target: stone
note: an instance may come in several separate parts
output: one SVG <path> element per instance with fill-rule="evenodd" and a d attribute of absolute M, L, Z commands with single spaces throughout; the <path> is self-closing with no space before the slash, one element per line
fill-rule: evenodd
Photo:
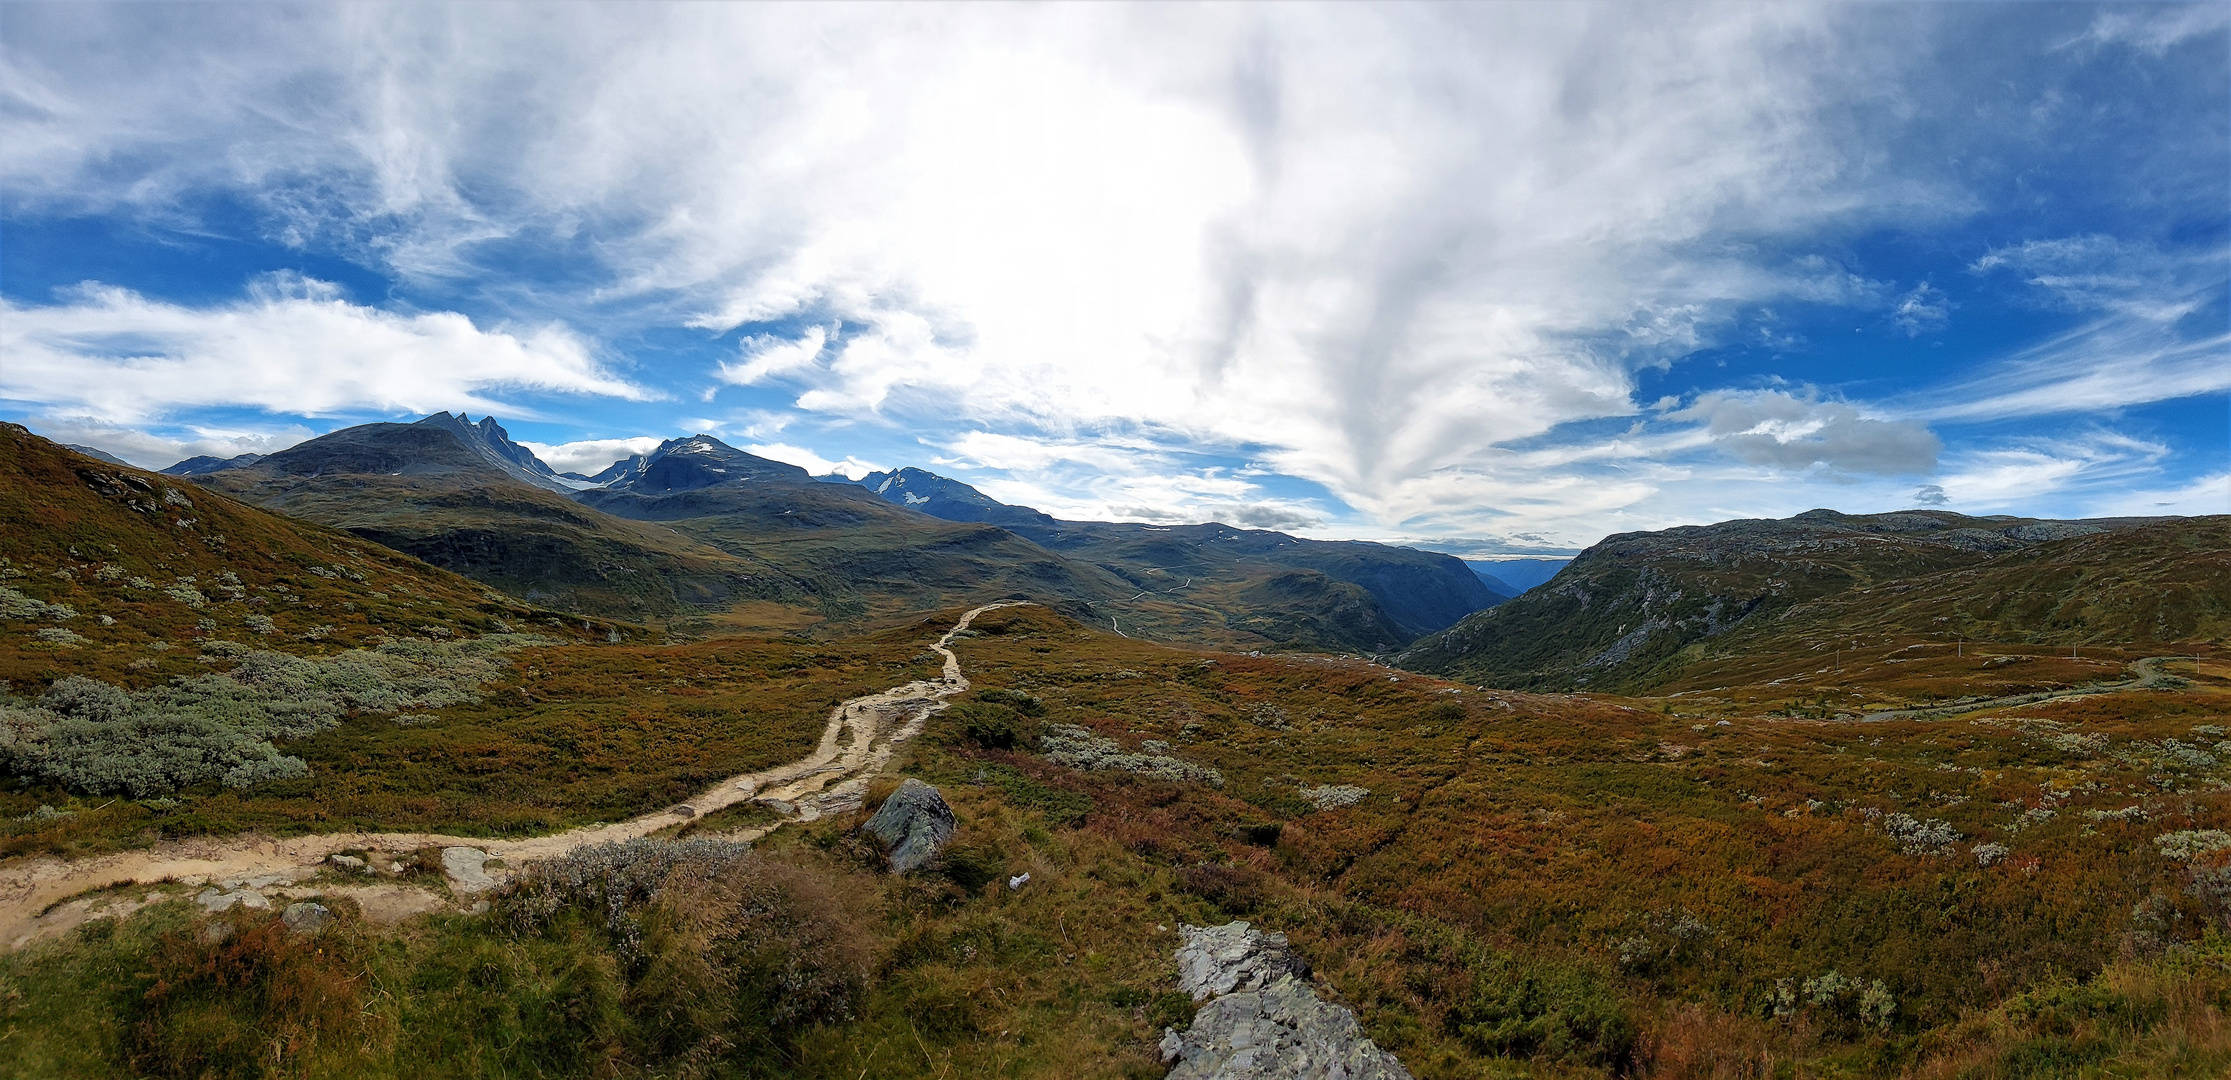
<path fill-rule="evenodd" d="M 372 872 L 370 866 L 364 859 L 343 854 L 333 854 L 328 857 L 328 862 L 339 869 L 348 870 L 364 873 Z"/>
<path fill-rule="evenodd" d="M 442 849 L 441 862 L 452 892 L 460 897 L 476 896 L 494 889 L 498 883 L 483 868 L 490 857 L 484 850 L 468 847 L 450 847 Z"/>
<path fill-rule="evenodd" d="M 1164 1061 L 1175 1065 L 1166 1080 L 1411 1080 L 1399 1060 L 1370 1041 L 1350 1010 L 1321 1000 L 1309 986 L 1289 975 L 1281 976 L 1264 989 L 1226 994 L 1202 1006 L 1186 1033 L 1166 1030 L 1162 1044 Z"/>
<path fill-rule="evenodd" d="M 1008 884 L 1010 891 L 1018 890 L 1023 885 L 1029 882 L 1031 876 L 1027 871 L 1021 875 L 1010 877 Z"/>
<path fill-rule="evenodd" d="M 1244 920 L 1215 927 L 1181 926 L 1182 943 L 1176 953 L 1179 970 L 1179 989 L 1197 1001 L 1234 992 L 1262 989 L 1283 975 L 1306 980 L 1311 972 L 1306 961 L 1293 951 L 1285 934 L 1257 932 Z"/>
<path fill-rule="evenodd" d="M 936 788 L 909 777 L 861 828 L 886 847 L 891 873 L 904 874 L 918 868 L 933 859 L 951 838 L 956 828 L 954 815 Z"/>
<path fill-rule="evenodd" d="M 291 904 L 282 913 L 281 919 L 288 928 L 297 933 L 313 935 L 321 932 L 333 923 L 337 917 L 327 908 L 320 903 L 304 901 Z"/>
<path fill-rule="evenodd" d="M 1163 1062 L 1173 1066 L 1169 1080 L 1411 1080 L 1399 1060 L 1370 1041 L 1349 1009 L 1321 1000 L 1307 982 L 1308 966 L 1281 934 L 1258 932 L 1242 921 L 1215 927 L 1180 926 L 1183 942 L 1177 953 L 1180 989 L 1198 999 L 1214 997 L 1198 1011 L 1187 1032 L 1165 1029 L 1160 1045 Z"/>
<path fill-rule="evenodd" d="M 268 910 L 271 905 L 268 899 L 258 892 L 251 890 L 244 890 L 235 894 L 241 907 L 255 910 Z"/>

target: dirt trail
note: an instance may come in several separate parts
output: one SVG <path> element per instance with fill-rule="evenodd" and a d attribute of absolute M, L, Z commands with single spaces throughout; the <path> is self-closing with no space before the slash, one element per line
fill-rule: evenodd
<path fill-rule="evenodd" d="M 1861 717 L 1865 722 L 1915 718 L 1938 718 L 1992 709 L 2037 703 L 2071 697 L 2085 696 L 2160 686 L 2165 676 L 2159 669 L 2160 662 L 2195 659 L 2189 656 L 2159 656 L 2140 659 L 2131 665 L 2132 677 L 2118 682 L 2058 690 L 1956 702 L 1947 705 L 1876 712 Z"/>
<path fill-rule="evenodd" d="M 887 764 L 898 744 L 916 735 L 947 698 L 970 688 L 950 645 L 981 613 L 1030 602 L 1005 601 L 972 608 L 930 648 L 943 657 L 942 675 L 846 701 L 833 710 L 816 750 L 798 761 L 724 780 L 682 804 L 617 823 L 587 826 L 552 835 L 515 840 L 496 840 L 414 832 L 347 832 L 276 839 L 250 835 L 169 841 L 148 849 L 67 860 L 44 856 L 0 868 L 0 948 L 13 948 L 62 933 L 94 914 L 122 914 L 147 902 L 144 897 L 68 899 L 115 886 L 176 881 L 193 889 L 211 883 L 268 881 L 263 886 L 282 899 L 293 893 L 359 895 L 375 918 L 374 906 L 399 916 L 442 906 L 431 894 L 421 903 L 408 897 L 409 883 L 392 881 L 291 890 L 294 879 L 308 879 L 332 854 L 351 850 L 403 854 L 429 847 L 470 847 L 504 861 L 510 870 L 586 846 L 641 838 L 737 803 L 762 801 L 790 820 L 805 821 L 860 806 L 868 781 Z M 740 839 L 757 839 L 777 825 L 733 834 Z"/>

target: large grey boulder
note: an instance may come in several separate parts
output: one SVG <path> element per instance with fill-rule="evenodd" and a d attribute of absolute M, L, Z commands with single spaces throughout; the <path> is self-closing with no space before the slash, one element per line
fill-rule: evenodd
<path fill-rule="evenodd" d="M 1285 934 L 1254 931 L 1244 920 L 1215 927 L 1181 926 L 1182 943 L 1176 954 L 1179 970 L 1179 989 L 1197 1001 L 1235 992 L 1262 989 L 1283 975 L 1306 980 L 1311 972 L 1305 960 L 1293 951 Z"/>
<path fill-rule="evenodd" d="M 1187 1032 L 1166 1029 L 1161 1045 L 1163 1061 L 1174 1065 L 1168 1080 L 1411 1080 L 1399 1060 L 1370 1041 L 1349 1009 L 1321 1000 L 1306 981 L 1307 967 L 1281 934 L 1265 934 L 1237 922 L 1214 928 L 1182 927 L 1185 940 L 1179 950 L 1180 988 L 1198 999 L 1214 995 L 1198 1012 Z"/>
<path fill-rule="evenodd" d="M 954 815 L 936 788 L 909 777 L 899 789 L 890 795 L 862 828 L 887 848 L 891 873 L 900 874 L 910 872 L 931 860 L 950 839 L 956 828 Z"/>

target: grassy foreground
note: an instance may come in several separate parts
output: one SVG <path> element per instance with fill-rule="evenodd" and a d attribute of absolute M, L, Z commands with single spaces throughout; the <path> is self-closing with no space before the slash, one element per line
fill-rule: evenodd
<path fill-rule="evenodd" d="M 259 914 L 206 917 L 177 901 L 0 959 L 0 1073 L 30 1076 L 1159 1076 L 1152 1040 L 1193 1008 L 1172 992 L 1177 925 L 1244 918 L 1291 935 L 1322 983 L 1418 1076 L 1971 1077 L 2216 1076 L 2231 1067 L 2227 761 L 2231 675 L 2214 659 L 2171 667 L 2185 684 L 1921 719 L 1858 723 L 1728 696 L 1650 700 L 1483 692 L 1359 663 L 1204 655 L 1120 640 L 1037 609 L 989 614 L 957 648 L 978 691 L 938 718 L 901 767 L 942 787 L 962 827 L 935 873 L 889 879 L 846 817 L 784 828 L 749 855 L 711 842 L 725 820 L 703 819 L 673 847 L 596 856 L 502 900 L 487 916 L 440 915 L 381 932 L 352 915 L 316 939 L 289 936 Z M 850 681 L 897 683 L 924 639 L 949 621 L 858 643 Z M 684 650 L 551 649 L 674 670 Z M 498 774 L 518 786 L 577 765 L 522 755 Z M 485 721 L 465 706 L 433 729 L 472 732 Z M 584 733 L 626 732 L 632 725 L 590 718 Z"/>

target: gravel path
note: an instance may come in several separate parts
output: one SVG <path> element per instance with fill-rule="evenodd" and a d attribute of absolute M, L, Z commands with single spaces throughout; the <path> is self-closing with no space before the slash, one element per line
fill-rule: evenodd
<path fill-rule="evenodd" d="M 916 735 L 947 698 L 969 689 L 950 643 L 983 612 L 1030 602 L 1005 601 L 972 608 L 931 648 L 944 657 L 942 675 L 846 701 L 833 709 L 816 750 L 795 762 L 726 779 L 682 804 L 617 823 L 587 826 L 552 835 L 514 840 L 491 840 L 430 833 L 345 832 L 274 839 L 254 834 L 168 841 L 151 848 L 68 860 L 43 856 L 0 867 L 0 946 L 11 949 L 65 932 L 88 918 L 128 912 L 148 902 L 147 896 L 70 899 L 85 893 L 127 885 L 178 882 L 189 894 L 203 886 L 271 892 L 284 900 L 291 892 L 362 895 L 368 915 L 401 917 L 446 905 L 438 895 L 401 880 L 310 889 L 293 886 L 318 872 L 332 854 L 353 850 L 401 855 L 432 847 L 471 848 L 505 862 L 505 872 L 585 846 L 636 839 L 740 803 L 759 801 L 795 822 L 859 807 L 869 780 L 886 766 L 897 745 Z M 757 839 L 778 825 L 735 833 L 739 839 Z M 372 859 L 375 876 L 383 869 L 384 855 Z M 414 889 L 426 899 L 422 904 L 407 894 Z"/>
<path fill-rule="evenodd" d="M 2115 683 L 2099 684 L 2058 691 L 2047 691 L 1994 698 L 1958 701 L 1947 705 L 1869 713 L 1862 717 L 1863 722 L 1916 718 L 1937 718 L 2066 698 L 2157 687 L 2165 677 L 2157 665 L 2164 661 L 2195 659 L 2189 656 L 2157 656 L 2138 660 L 2131 667 L 2132 677 Z"/>

